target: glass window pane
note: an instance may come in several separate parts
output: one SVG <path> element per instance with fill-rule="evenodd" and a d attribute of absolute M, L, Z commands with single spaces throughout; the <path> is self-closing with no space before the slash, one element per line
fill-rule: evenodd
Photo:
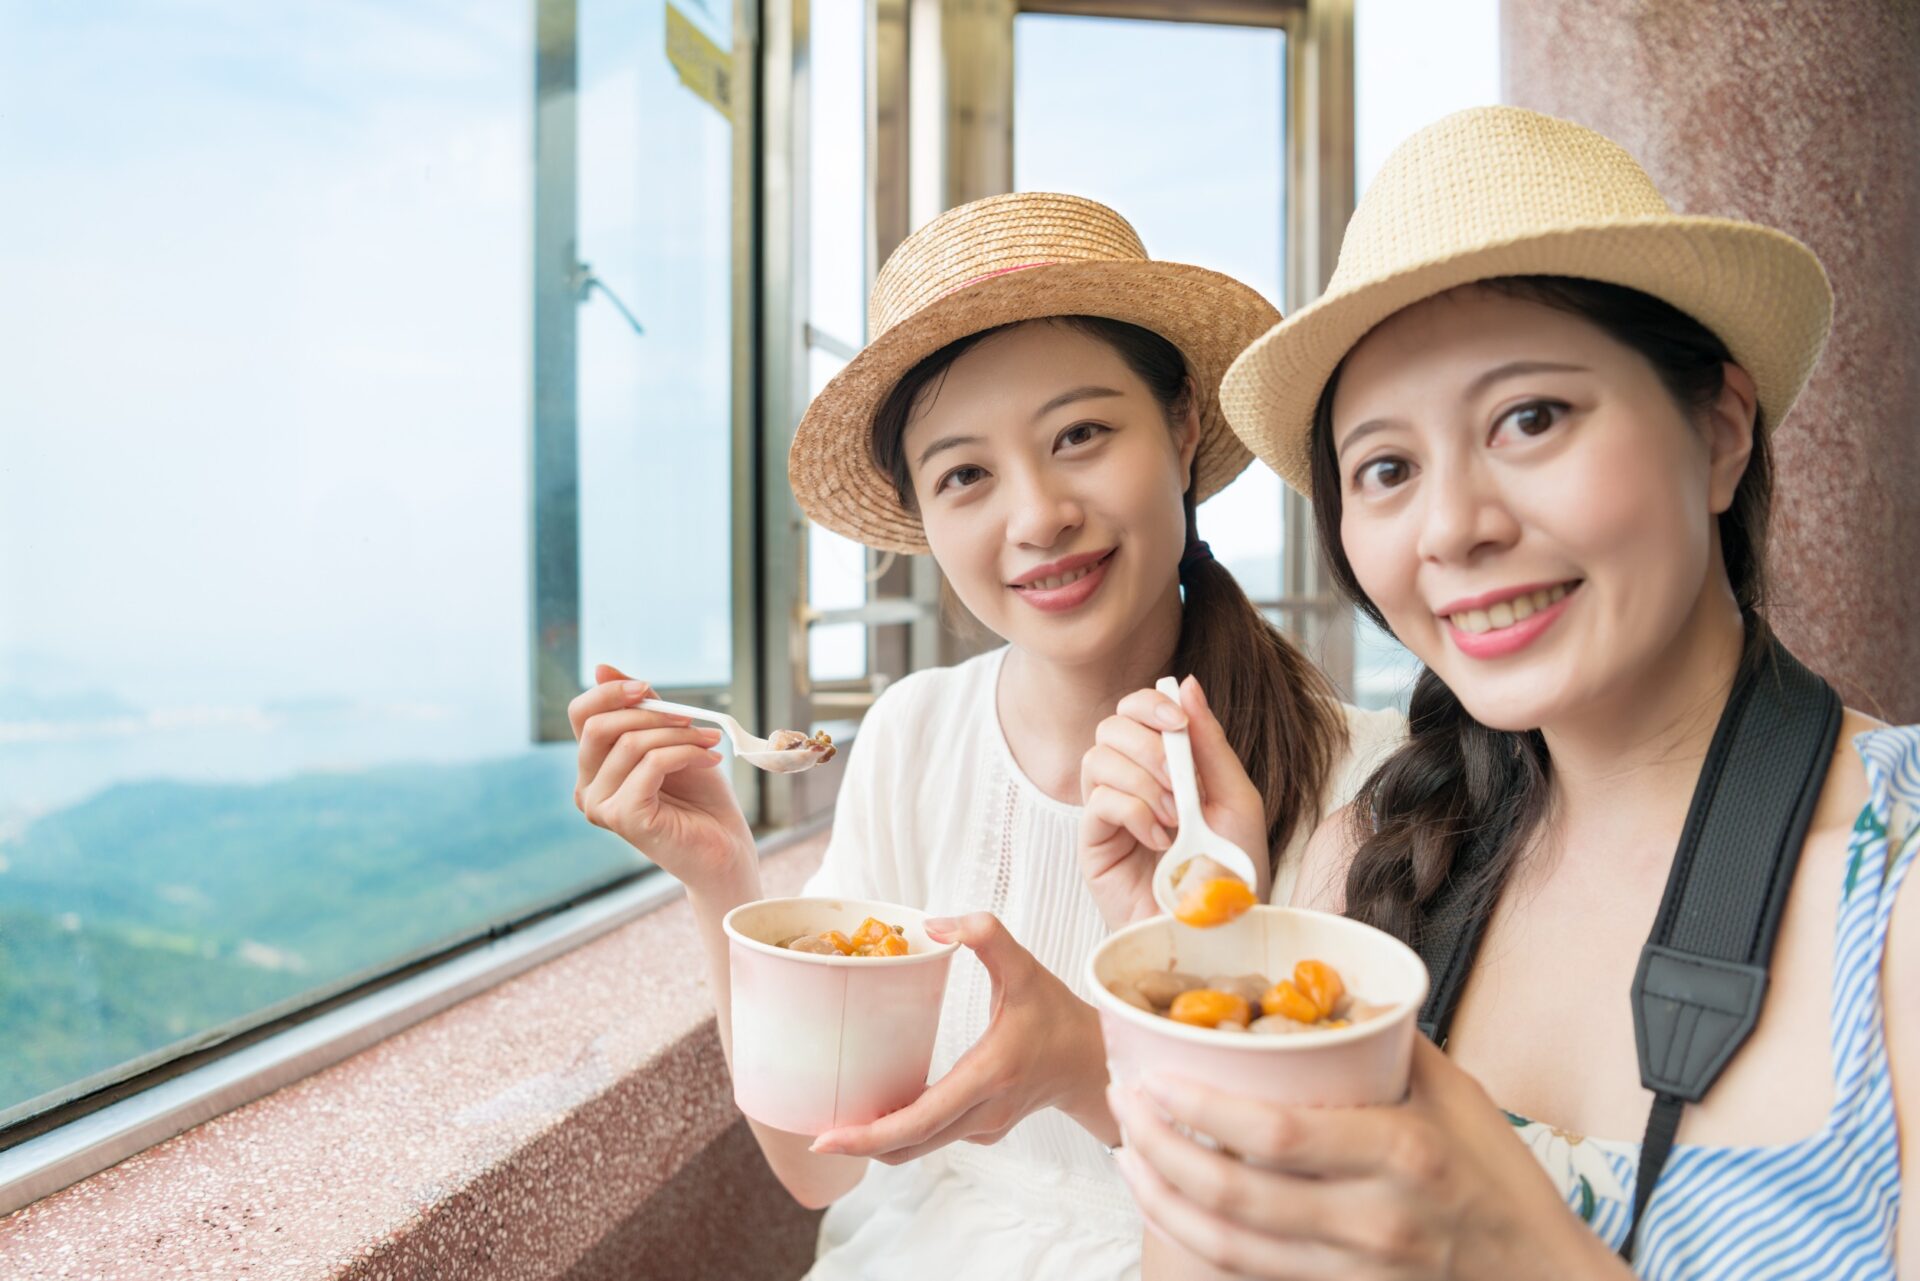
<path fill-rule="evenodd" d="M 808 602 L 813 609 L 842 609 L 860 606 L 867 601 L 866 550 L 861 544 L 817 526 L 808 525 Z M 868 631 L 864 624 L 845 623 L 811 626 L 807 638 L 809 676 L 816 681 L 860 678 L 868 672 Z M 810 394 L 816 394 L 845 364 L 840 359 L 816 348 L 809 353 Z"/>
<path fill-rule="evenodd" d="M 573 750 L 528 747 L 527 475 L 532 16 L 525 0 L 357 6 L 292 1 L 269 6 L 164 4 L 10 5 L 0 12 L 0 275 L 0 425 L 0 963 L 0 1123 L 195 1036 L 337 987 L 641 866 L 624 844 L 584 823 L 572 806 Z"/>
<path fill-rule="evenodd" d="M 1285 36 L 1277 30 L 1199 24 L 1023 14 L 1015 19 L 1015 189 L 1056 190 L 1091 197 L 1113 206 L 1132 222 L 1153 257 L 1209 267 L 1241 279 L 1277 303 L 1283 297 Z M 1199 532 L 1255 600 L 1276 599 L 1283 591 L 1282 482 L 1257 463 L 1200 510 Z"/>
<path fill-rule="evenodd" d="M 866 4 L 855 0 L 810 5 L 808 105 L 809 175 L 807 223 L 809 259 L 810 318 L 812 326 L 851 348 L 864 342 L 866 297 L 865 70 Z"/>
<path fill-rule="evenodd" d="M 583 684 L 595 662 L 609 662 L 664 687 L 731 685 L 732 297 L 732 128 L 722 111 L 682 81 L 666 52 L 668 13 L 673 10 L 722 50 L 728 35 L 709 13 L 731 5 L 659 0 L 579 0 L 578 255 L 612 296 L 596 286 L 579 306 L 578 364 Z M 631 309 L 645 333 L 637 333 L 612 299 Z M 671 602 L 671 625 L 662 625 L 662 602 Z"/>
<path fill-rule="evenodd" d="M 830 349 L 849 350 L 862 345 L 865 335 L 866 248 L 865 123 L 866 54 L 865 3 L 814 4 L 809 10 L 807 247 L 809 287 L 808 316 L 815 343 L 807 352 L 810 396 L 818 393 L 846 362 Z M 851 608 L 864 604 L 868 597 L 865 548 L 843 537 L 811 525 L 808 530 L 808 603 L 815 609 Z M 811 627 L 807 640 L 809 676 L 814 680 L 856 679 L 867 674 L 869 633 L 862 623 Z"/>
<path fill-rule="evenodd" d="M 867 627 L 860 623 L 818 624 L 809 630 L 810 677 L 816 681 L 858 679 L 867 673 Z"/>

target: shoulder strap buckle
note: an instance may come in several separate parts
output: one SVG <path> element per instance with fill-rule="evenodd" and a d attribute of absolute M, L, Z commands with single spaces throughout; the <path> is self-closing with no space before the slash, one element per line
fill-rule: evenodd
<path fill-rule="evenodd" d="M 1699 1102 L 1757 1022 L 1769 980 L 1766 966 L 1722 960 L 1653 943 L 1644 945 L 1633 987 L 1636 1036 L 1642 1082 L 1648 1089 L 1692 1102 Z"/>

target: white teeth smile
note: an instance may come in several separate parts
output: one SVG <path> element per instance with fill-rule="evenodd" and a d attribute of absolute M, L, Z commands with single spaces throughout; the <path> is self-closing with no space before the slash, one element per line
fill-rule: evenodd
<path fill-rule="evenodd" d="M 1525 619 L 1559 601 L 1568 594 L 1569 588 L 1564 584 L 1552 588 L 1537 591 L 1496 604 L 1485 610 L 1474 610 L 1447 616 L 1449 622 L 1462 631 L 1474 634 L 1505 628 Z"/>
<path fill-rule="evenodd" d="M 1101 560 L 1067 573 L 1038 580 L 1021 586 L 1020 590 L 1039 591 L 1054 590 L 1081 580 L 1104 562 L 1104 556 Z"/>

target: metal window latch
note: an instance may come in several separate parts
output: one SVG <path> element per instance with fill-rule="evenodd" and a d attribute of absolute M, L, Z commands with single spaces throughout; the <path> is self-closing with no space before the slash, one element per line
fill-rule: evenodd
<path fill-rule="evenodd" d="M 577 261 L 574 265 L 569 282 L 578 303 L 584 304 L 589 301 L 592 291 L 597 288 L 611 303 L 631 327 L 636 335 L 644 335 L 644 328 L 630 310 L 602 279 L 595 274 L 588 263 Z"/>

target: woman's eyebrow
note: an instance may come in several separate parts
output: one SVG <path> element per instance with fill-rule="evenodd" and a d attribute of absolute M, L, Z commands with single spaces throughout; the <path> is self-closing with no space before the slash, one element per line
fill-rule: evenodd
<path fill-rule="evenodd" d="M 963 446 L 982 443 L 982 436 L 944 436 L 930 443 L 920 455 L 915 465 L 924 466 L 930 457 L 942 451 Z"/>
<path fill-rule="evenodd" d="M 1086 385 L 1063 392 L 1049 400 L 1037 410 L 1033 416 L 1033 421 L 1038 421 L 1054 411 L 1068 404 L 1087 399 L 1111 397 L 1121 397 L 1124 393 L 1116 389 L 1100 386 Z"/>
<path fill-rule="evenodd" d="M 1336 446 L 1336 456 L 1343 455 L 1352 444 L 1370 434 L 1395 425 L 1399 421 L 1394 419 L 1373 419 L 1359 425 L 1346 434 Z"/>
<path fill-rule="evenodd" d="M 1094 385 L 1086 385 L 1060 393 L 1041 406 L 1032 417 L 1036 422 L 1063 406 L 1087 399 L 1121 397 L 1125 393 L 1116 389 Z M 932 442 L 919 455 L 916 466 L 923 466 L 934 455 L 947 449 L 982 443 L 983 438 L 978 436 L 960 435 L 939 438 Z"/>
<path fill-rule="evenodd" d="M 1522 360 L 1510 362 L 1485 371 L 1468 384 L 1462 399 L 1471 399 L 1483 393 L 1493 385 L 1511 378 L 1541 373 L 1584 373 L 1591 372 L 1587 367 L 1559 362 Z M 1356 426 L 1339 441 L 1336 447 L 1336 456 L 1343 454 L 1358 440 L 1367 435 L 1394 425 L 1398 419 L 1375 419 Z"/>
<path fill-rule="evenodd" d="M 1539 373 L 1568 372 L 1582 373 L 1590 371 L 1586 367 L 1558 362 L 1521 360 L 1507 363 L 1486 371 L 1474 379 L 1466 389 L 1466 397 L 1471 398 L 1480 394 L 1496 383 L 1511 378 Z"/>

